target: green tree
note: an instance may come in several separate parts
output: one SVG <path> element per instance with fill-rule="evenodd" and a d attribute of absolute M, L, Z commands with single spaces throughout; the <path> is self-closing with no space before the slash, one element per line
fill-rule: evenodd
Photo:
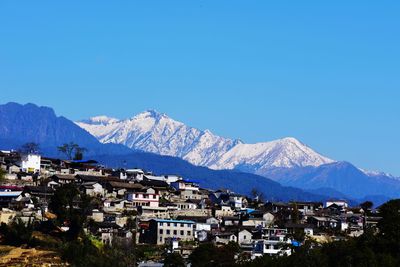
<path fill-rule="evenodd" d="M 5 181 L 5 179 L 6 171 L 4 169 L 0 168 L 0 183 Z"/>
<path fill-rule="evenodd" d="M 84 194 L 80 194 L 75 184 L 65 184 L 57 189 L 52 197 L 50 202 L 49 207 L 53 213 L 57 214 L 57 222 L 62 225 L 69 225 L 69 230 L 67 233 L 67 239 L 73 240 L 77 238 L 82 232 L 84 223 L 86 223 L 87 216 L 91 209 L 92 199 L 90 196 Z"/>
<path fill-rule="evenodd" d="M 217 247 L 211 243 L 202 244 L 197 248 L 193 251 L 193 253 L 189 256 L 189 260 L 193 267 L 213 267 L 234 266 L 236 262 L 235 257 L 240 251 L 238 244 L 234 242 L 231 242 L 226 245 L 221 247 Z"/>
<path fill-rule="evenodd" d="M 379 207 L 379 213 L 382 218 L 378 223 L 378 227 L 380 231 L 382 236 L 386 239 L 398 244 L 400 243 L 400 199 L 394 199 L 396 200 L 391 200 Z"/>
<path fill-rule="evenodd" d="M 167 255 L 164 260 L 164 266 L 167 267 L 184 267 L 186 266 L 184 260 L 180 254 L 178 253 L 171 253 Z"/>
<path fill-rule="evenodd" d="M 371 211 L 374 204 L 372 204 L 374 203 L 370 201 L 366 201 L 362 203 L 361 202 L 360 207 L 364 210 L 365 214 L 370 214 Z"/>
<path fill-rule="evenodd" d="M 32 240 L 33 226 L 30 220 L 26 225 L 19 217 L 18 219 L 14 220 L 8 225 L 4 223 L 1 224 L 0 228 L 0 232 L 2 236 L 3 240 L 3 242 L 7 245 L 19 246 L 25 244 L 27 244 Z"/>
<path fill-rule="evenodd" d="M 300 215 L 297 204 L 295 203 L 293 203 L 292 206 L 291 216 L 292 222 L 297 224 L 298 222 L 299 224 L 300 219 Z"/>
<path fill-rule="evenodd" d="M 209 267 L 216 266 L 215 263 L 215 256 L 217 253 L 217 249 L 214 245 L 210 243 L 205 243 L 207 244 L 202 244 L 197 248 L 193 251 L 193 253 L 189 256 L 189 260 L 191 263 L 193 267 Z"/>

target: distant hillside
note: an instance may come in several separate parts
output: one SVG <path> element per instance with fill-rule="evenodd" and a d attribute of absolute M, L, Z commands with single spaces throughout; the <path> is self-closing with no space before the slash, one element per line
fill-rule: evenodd
<path fill-rule="evenodd" d="M 40 144 L 41 152 L 49 155 L 58 156 L 57 147 L 65 143 L 73 142 L 88 149 L 87 155 L 112 153 L 113 154 L 129 153 L 132 151 L 124 146 L 111 144 L 105 145 L 98 142 L 96 138 L 69 120 L 63 117 L 57 117 L 53 109 L 46 107 L 42 107 L 32 104 L 23 105 L 15 103 L 9 103 L 4 105 L 0 105 L 0 147 L 3 149 L 19 149 L 24 144 L 28 142 L 34 142 Z"/>
<path fill-rule="evenodd" d="M 354 199 L 360 199 L 368 196 L 385 196 L 391 198 L 396 198 L 400 197 L 400 180 L 396 178 L 385 175 L 369 175 L 347 162 L 336 162 L 334 163 L 322 165 L 318 167 L 288 168 L 277 168 L 264 172 L 263 174 L 284 185 L 298 187 L 306 190 L 324 188 L 329 188 L 340 192 Z"/>
<path fill-rule="evenodd" d="M 99 156 L 95 158 L 109 167 L 138 167 L 153 171 L 158 174 L 177 174 L 189 179 L 199 182 L 202 187 L 212 189 L 226 188 L 242 194 L 248 194 L 254 188 L 262 192 L 267 200 L 276 200 L 286 201 L 290 200 L 319 201 L 326 199 L 328 197 L 310 193 L 304 191 L 296 188 L 282 186 L 278 183 L 264 177 L 252 174 L 221 170 L 213 170 L 203 167 L 196 166 L 176 157 L 162 156 L 150 153 L 140 152 L 136 152 L 129 155 L 117 156 Z"/>

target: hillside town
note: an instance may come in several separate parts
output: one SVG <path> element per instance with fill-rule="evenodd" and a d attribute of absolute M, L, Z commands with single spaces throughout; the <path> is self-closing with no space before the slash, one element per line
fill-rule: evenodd
<path fill-rule="evenodd" d="M 372 210 L 372 203 L 364 203 L 360 206 L 350 207 L 346 200 L 333 199 L 322 202 L 301 202 L 294 200 L 288 203 L 267 201 L 268 197 L 253 189 L 247 196 L 238 194 L 225 188 L 210 190 L 207 186 L 174 174 L 156 174 L 136 166 L 124 169 L 107 168 L 94 160 L 67 160 L 45 157 L 35 153 L 22 153 L 14 151 L 0 151 L 0 166 L 3 173 L 0 189 L 0 223 L 7 224 L 17 221 L 29 224 L 36 222 L 43 225 L 47 222 L 59 220 L 51 232 L 60 234 L 70 231 L 73 224 L 70 218 L 64 214 L 73 211 L 85 217 L 81 226 L 85 234 L 110 247 L 117 243 L 129 244 L 132 249 L 147 245 L 160 248 L 161 254 L 150 255 L 137 264 L 141 266 L 163 266 L 163 255 L 174 253 L 186 260 L 199 245 L 209 243 L 219 246 L 235 243 L 239 248 L 241 257 L 250 260 L 267 255 L 272 256 L 290 256 L 294 248 L 302 246 L 308 240 L 321 244 L 362 235 L 366 230 L 377 231 L 377 224 L 380 219 L 379 213 Z M 71 197 L 61 211 L 62 202 L 56 203 L 62 190 L 75 188 L 79 192 Z M 90 204 L 83 207 L 86 197 Z"/>

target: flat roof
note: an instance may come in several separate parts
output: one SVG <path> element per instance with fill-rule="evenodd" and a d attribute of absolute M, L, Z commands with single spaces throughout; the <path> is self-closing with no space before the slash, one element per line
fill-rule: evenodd
<path fill-rule="evenodd" d="M 17 197 L 22 194 L 22 191 L 2 191 L 4 192 L 0 192 L 0 197 Z"/>
<path fill-rule="evenodd" d="M 176 220 L 160 219 L 153 219 L 157 222 L 175 223 L 182 223 L 195 224 L 195 222 L 194 221 L 184 220 Z"/>

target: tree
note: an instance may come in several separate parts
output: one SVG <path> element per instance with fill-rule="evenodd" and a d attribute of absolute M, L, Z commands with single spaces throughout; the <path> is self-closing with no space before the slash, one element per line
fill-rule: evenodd
<path fill-rule="evenodd" d="M 84 222 L 85 223 L 87 215 L 89 208 L 90 199 L 88 196 L 80 194 L 77 188 L 74 184 L 65 184 L 57 189 L 51 199 L 49 206 L 52 212 L 56 214 L 58 223 L 62 225 L 66 223 L 69 227 L 69 231 L 67 233 L 67 238 L 71 240 L 76 239 L 82 232 Z M 73 205 L 78 202 L 79 204 L 79 208 Z"/>
<path fill-rule="evenodd" d="M 370 201 L 366 201 L 362 203 L 361 202 L 360 207 L 364 210 L 365 214 L 369 214 L 372 209 L 373 205 L 374 205 L 373 202 Z"/>
<path fill-rule="evenodd" d="M 186 266 L 184 260 L 180 254 L 178 253 L 170 253 L 165 257 L 164 264 L 165 267 L 182 267 Z"/>
<path fill-rule="evenodd" d="M 300 215 L 297 204 L 295 203 L 293 203 L 292 206 L 291 216 L 292 222 L 296 224 L 299 223 L 300 217 Z"/>
<path fill-rule="evenodd" d="M 231 242 L 226 245 L 221 247 L 216 247 L 214 244 L 210 243 L 203 244 L 196 248 L 193 252 L 189 257 L 189 260 L 193 267 L 204 267 L 227 266 L 234 266 L 236 262 L 235 257 L 240 251 L 238 244 L 234 242 Z"/>
<path fill-rule="evenodd" d="M 210 243 L 205 243 L 207 244 L 202 244 L 197 248 L 193 251 L 193 252 L 189 257 L 190 262 L 193 267 L 208 267 L 215 266 L 215 254 L 217 254 L 217 249 L 214 245 Z"/>
<path fill-rule="evenodd" d="M 39 144 L 32 142 L 28 142 L 21 146 L 21 148 L 19 149 L 21 153 L 26 154 L 34 154 L 39 153 L 40 149 L 38 148 L 40 147 Z"/>
<path fill-rule="evenodd" d="M 252 188 L 251 192 L 250 193 L 252 198 L 257 202 L 264 202 L 264 196 L 262 192 L 261 192 L 256 188 Z"/>
<path fill-rule="evenodd" d="M 17 220 L 13 220 L 9 225 L 2 223 L 0 227 L 0 232 L 3 237 L 3 242 L 8 245 L 19 246 L 24 244 L 28 244 L 32 239 L 33 227 L 32 223 L 29 221 L 26 225 L 19 217 Z"/>
<path fill-rule="evenodd" d="M 3 182 L 4 182 L 6 173 L 6 171 L 1 168 L 0 169 L 0 183 Z"/>
<path fill-rule="evenodd" d="M 397 244 L 400 243 L 400 199 L 394 199 L 396 200 L 391 200 L 379 207 L 379 213 L 382 218 L 378 223 L 378 227 L 382 235 L 385 239 L 390 240 Z"/>
<path fill-rule="evenodd" d="M 86 148 L 82 147 L 79 146 L 79 145 L 72 142 L 68 143 L 66 143 L 61 146 L 58 147 L 58 151 L 65 155 L 68 158 L 66 159 L 73 160 L 71 159 L 78 160 L 82 160 L 83 158 L 84 152 L 88 151 L 87 150 Z"/>
<path fill-rule="evenodd" d="M 85 152 L 88 150 L 85 148 L 77 146 L 75 149 L 74 160 L 82 160 L 83 158 L 84 152 Z"/>

